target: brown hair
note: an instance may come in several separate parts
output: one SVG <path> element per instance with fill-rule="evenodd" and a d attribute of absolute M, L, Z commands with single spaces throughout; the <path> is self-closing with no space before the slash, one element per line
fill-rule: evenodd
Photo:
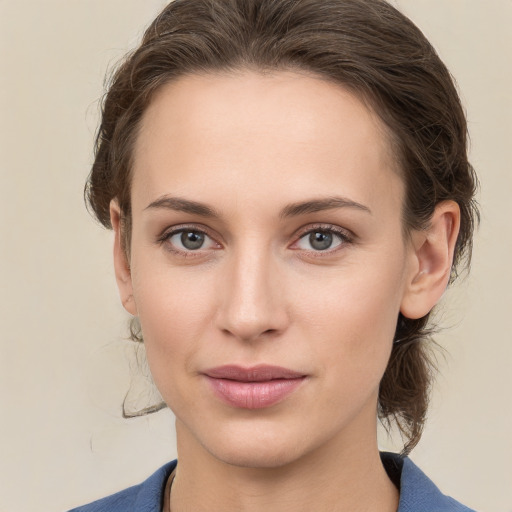
<path fill-rule="evenodd" d="M 119 201 L 125 236 L 125 250 L 129 252 L 131 215 L 130 206 L 130 178 L 132 151 L 141 117 L 158 87 L 184 74 L 252 68 L 263 71 L 287 69 L 304 70 L 348 88 L 369 104 L 388 127 L 406 187 L 406 196 L 403 213 L 405 230 L 420 229 L 428 224 L 436 205 L 443 200 L 455 200 L 461 209 L 461 225 L 454 256 L 452 280 L 464 261 L 469 266 L 474 225 L 479 216 L 473 197 L 478 182 L 467 158 L 467 133 L 466 120 L 453 80 L 431 45 L 411 21 L 383 0 L 196 0 L 175 0 L 167 6 L 148 28 L 139 47 L 125 59 L 113 76 L 103 103 L 101 123 L 96 142 L 96 156 L 86 188 L 87 200 L 100 222 L 110 229 L 109 204 L 114 197 Z M 428 316 L 413 321 L 400 315 L 390 360 L 380 385 L 378 417 L 388 425 L 394 419 L 405 439 L 404 453 L 408 453 L 419 441 L 426 415 L 433 367 L 429 344 Z"/>

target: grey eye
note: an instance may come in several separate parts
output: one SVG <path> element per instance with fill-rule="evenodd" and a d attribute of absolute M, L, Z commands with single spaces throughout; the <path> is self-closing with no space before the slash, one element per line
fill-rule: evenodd
<path fill-rule="evenodd" d="M 336 248 L 347 242 L 346 237 L 331 230 L 316 229 L 304 234 L 297 242 L 297 248 L 302 250 L 311 251 L 325 251 Z"/>
<path fill-rule="evenodd" d="M 191 251 L 195 251 L 201 249 L 208 249 L 214 246 L 213 240 L 204 233 L 200 231 L 190 230 L 180 230 L 175 232 L 170 236 L 168 238 L 168 242 L 177 249 L 184 252 Z"/>
<path fill-rule="evenodd" d="M 195 250 L 199 249 L 203 246 L 205 237 L 203 233 L 196 232 L 192 231 L 183 231 L 180 236 L 180 241 L 184 248 L 191 250 Z"/>
<path fill-rule="evenodd" d="M 309 242 L 311 247 L 315 250 L 321 251 L 328 249 L 332 246 L 333 240 L 333 234 L 326 232 L 317 231 L 309 234 Z"/>

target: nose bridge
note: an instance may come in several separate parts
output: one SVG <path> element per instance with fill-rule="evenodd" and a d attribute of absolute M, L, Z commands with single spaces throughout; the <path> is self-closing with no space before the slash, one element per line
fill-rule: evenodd
<path fill-rule="evenodd" d="M 281 331 L 286 323 L 286 314 L 280 282 L 277 264 L 269 248 L 263 248 L 254 240 L 234 250 L 226 262 L 225 271 L 227 275 L 223 292 L 223 298 L 219 313 L 220 329 L 240 339 L 248 341 L 256 339 L 262 335 Z"/>

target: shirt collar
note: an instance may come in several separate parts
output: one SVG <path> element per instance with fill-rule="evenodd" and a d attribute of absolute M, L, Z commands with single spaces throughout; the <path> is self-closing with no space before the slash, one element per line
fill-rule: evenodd
<path fill-rule="evenodd" d="M 396 484 L 400 491 L 400 496 L 398 512 L 427 512 L 431 511 L 440 512 L 475 512 L 442 493 L 432 481 L 407 457 L 401 457 L 400 455 L 386 452 L 381 452 L 381 459 L 390 479 Z"/>

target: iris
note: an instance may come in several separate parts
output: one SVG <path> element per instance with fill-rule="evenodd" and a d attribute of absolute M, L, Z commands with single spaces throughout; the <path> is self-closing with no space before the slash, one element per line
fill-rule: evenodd
<path fill-rule="evenodd" d="M 181 235 L 180 239 L 183 246 L 187 249 L 192 250 L 196 250 L 201 248 L 204 243 L 205 235 L 202 233 L 191 231 L 184 231 Z"/>
<path fill-rule="evenodd" d="M 332 245 L 333 239 L 333 234 L 326 232 L 317 231 L 313 232 L 309 235 L 309 241 L 313 249 L 318 250 L 324 250 L 328 249 Z"/>

